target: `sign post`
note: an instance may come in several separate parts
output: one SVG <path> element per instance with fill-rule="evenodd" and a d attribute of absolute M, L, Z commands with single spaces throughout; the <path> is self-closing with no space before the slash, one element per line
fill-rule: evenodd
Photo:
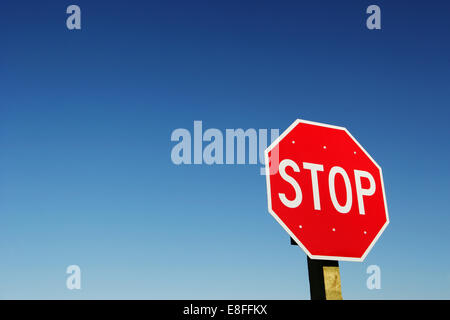
<path fill-rule="evenodd" d="M 339 262 L 332 260 L 314 260 L 307 257 L 308 274 L 310 286 L 310 292 L 311 300 L 343 300 L 342 295 L 339 268 Z M 291 245 L 297 245 L 297 243 L 291 237 Z"/>
<path fill-rule="evenodd" d="M 389 220 L 381 168 L 351 134 L 345 128 L 303 120 L 296 120 L 265 152 L 268 205 L 269 212 L 289 234 L 293 242 L 301 247 L 308 256 L 308 266 L 311 288 L 311 298 L 342 299 L 340 284 L 339 267 L 337 261 L 363 261 L 388 224 Z"/>

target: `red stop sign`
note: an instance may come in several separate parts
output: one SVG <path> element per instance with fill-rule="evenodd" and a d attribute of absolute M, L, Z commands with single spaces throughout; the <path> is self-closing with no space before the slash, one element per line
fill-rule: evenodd
<path fill-rule="evenodd" d="M 363 261 L 389 222 L 381 168 L 345 128 L 302 120 L 297 120 L 265 151 L 267 189 L 268 195 L 268 209 L 273 216 L 307 254 L 312 259 Z"/>

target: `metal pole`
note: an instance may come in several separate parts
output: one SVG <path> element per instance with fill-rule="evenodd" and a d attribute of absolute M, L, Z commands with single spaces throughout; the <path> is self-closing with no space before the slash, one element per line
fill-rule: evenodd
<path fill-rule="evenodd" d="M 342 300 L 341 283 L 339 269 L 339 262 L 332 260 L 319 260 L 307 258 L 308 271 L 309 279 L 311 300 Z M 291 237 L 291 244 L 296 246 L 297 244 Z"/>

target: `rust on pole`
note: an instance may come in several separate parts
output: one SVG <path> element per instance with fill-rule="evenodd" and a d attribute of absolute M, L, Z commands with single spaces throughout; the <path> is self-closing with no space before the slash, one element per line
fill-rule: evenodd
<path fill-rule="evenodd" d="M 341 288 L 341 282 L 340 277 L 339 266 L 335 267 L 328 266 L 324 266 L 323 269 L 325 289 L 326 300 L 343 300 Z"/>

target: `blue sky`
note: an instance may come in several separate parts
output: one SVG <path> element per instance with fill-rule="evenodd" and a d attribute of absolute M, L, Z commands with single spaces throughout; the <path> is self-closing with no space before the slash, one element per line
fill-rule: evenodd
<path fill-rule="evenodd" d="M 267 211 L 265 177 L 259 174 L 259 165 L 175 166 L 171 161 L 171 132 L 178 128 L 193 129 L 193 120 L 202 120 L 204 128 L 278 128 L 282 131 L 298 118 L 346 127 L 382 167 L 391 223 L 363 263 L 341 262 L 342 291 L 345 299 L 450 299 L 450 216 L 449 127 L 450 81 L 449 4 L 445 1 L 218 1 L 168 1 L 7 1 L 0 8 L 0 298 L 48 299 L 154 298 L 171 299 L 222 298 L 309 299 L 306 256 L 299 248 L 289 245 L 289 237 Z M 70 32 L 65 25 L 67 5 L 78 4 L 82 12 L 82 30 Z M 381 6 L 382 30 L 367 31 L 365 9 L 372 3 Z M 78 264 L 82 271 L 82 289 L 70 291 L 65 287 L 67 265 Z M 382 271 L 382 290 L 366 289 L 366 267 L 376 263 Z"/>

